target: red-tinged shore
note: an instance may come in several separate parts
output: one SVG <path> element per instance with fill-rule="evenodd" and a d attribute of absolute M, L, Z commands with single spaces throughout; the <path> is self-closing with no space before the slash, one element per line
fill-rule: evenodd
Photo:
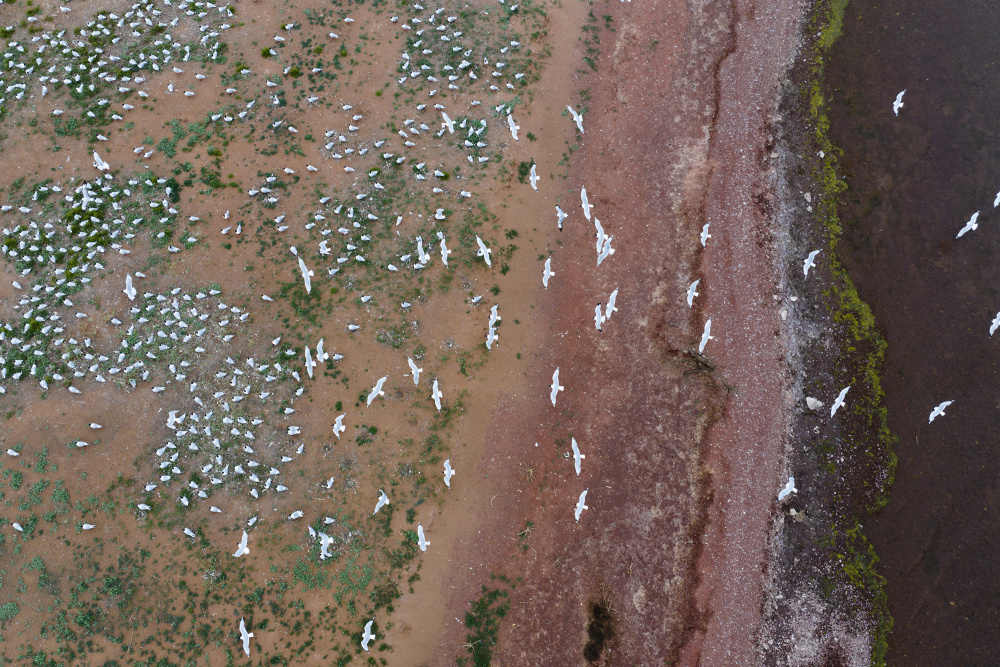
<path fill-rule="evenodd" d="M 549 219 L 557 202 L 570 214 L 564 232 L 550 231 L 558 276 L 531 315 L 534 334 L 523 346 L 536 360 L 520 394 L 509 393 L 493 410 L 480 465 L 493 499 L 474 509 L 477 530 L 456 541 L 448 583 L 446 623 L 432 664 L 453 664 L 468 635 L 461 620 L 483 585 L 503 587 L 488 576 L 500 572 L 515 581 L 493 658 L 494 665 L 614 664 L 753 665 L 777 490 L 781 487 L 790 408 L 787 362 L 777 299 L 781 281 L 775 240 L 770 149 L 781 84 L 796 47 L 803 3 L 787 0 L 762 8 L 751 2 L 671 2 L 600 3 L 592 13 L 611 17 L 614 32 L 602 32 L 597 73 L 552 76 L 551 93 L 588 91 L 586 133 L 572 157 L 569 177 L 537 207 L 540 222 Z M 584 219 L 578 196 L 583 185 L 606 232 L 614 235 L 615 254 L 597 267 L 593 223 Z M 593 310 L 618 288 L 618 310 L 599 333 L 593 325 Z M 583 13 L 553 13 L 551 30 L 579 31 Z M 702 364 L 691 356 L 710 317 L 713 331 Z M 565 455 L 575 437 L 586 457 L 578 477 Z M 564 387 L 555 409 L 548 401 L 551 373 L 558 366 Z M 587 508 L 577 523 L 573 512 L 579 493 L 587 489 Z M 686 289 L 700 278 L 693 309 L 685 301 Z M 703 249 L 698 236 L 707 222 L 711 236 Z M 551 113 L 558 113 L 562 101 L 545 99 Z"/>

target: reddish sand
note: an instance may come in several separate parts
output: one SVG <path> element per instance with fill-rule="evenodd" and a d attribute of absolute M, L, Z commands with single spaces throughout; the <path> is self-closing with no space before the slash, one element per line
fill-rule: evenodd
<path fill-rule="evenodd" d="M 495 410 L 482 464 L 496 495 L 478 517 L 476 531 L 459 541 L 448 582 L 454 619 L 459 621 L 491 571 L 521 576 L 494 660 L 496 665 L 582 665 L 592 604 L 611 605 L 616 635 L 605 647 L 601 664 L 665 664 L 740 665 L 753 663 L 774 494 L 778 488 L 786 429 L 786 370 L 775 295 L 779 278 L 767 207 L 754 203 L 768 192 L 768 140 L 784 69 L 792 54 L 801 7 L 792 1 L 758 13 L 746 2 L 731 10 L 723 3 L 638 3 L 602 3 L 593 14 L 613 16 L 614 33 L 601 30 L 600 72 L 579 77 L 575 87 L 589 90 L 587 133 L 574 160 L 563 206 L 571 215 L 553 260 L 558 272 L 545 305 L 534 311 L 542 329 L 528 396 L 509 394 Z M 619 252 L 597 269 L 592 224 L 582 218 L 579 186 L 586 184 L 591 203 Z M 705 351 L 718 372 L 699 372 L 686 351 L 697 346 L 704 320 L 712 316 L 714 337 Z M 600 334 L 593 327 L 593 307 L 619 287 L 619 310 Z M 433 664 L 449 664 L 465 637 L 465 628 L 453 621 Z M 572 434 L 587 457 L 578 478 L 564 456 Z M 558 365 L 565 388 L 555 409 L 546 401 L 552 371 Z M 701 296 L 690 310 L 682 299 L 688 283 L 701 277 Z M 577 494 L 586 488 L 588 507 L 578 523 L 572 519 Z M 528 519 L 534 523 L 524 554 L 515 547 Z M 697 238 L 704 222 L 711 222 L 712 238 L 703 252 Z M 533 483 L 520 474 L 517 461 L 536 470 Z M 553 12 L 554 34 L 571 17 Z M 551 69 L 553 97 L 566 88 Z"/>
<path fill-rule="evenodd" d="M 546 23 L 553 54 L 520 123 L 540 136 L 537 142 L 508 146 L 510 163 L 535 158 L 541 180 L 538 193 L 512 179 L 489 194 L 501 227 L 522 230 L 509 278 L 490 277 L 475 286 L 482 294 L 494 280 L 502 286 L 500 344 L 490 355 L 491 372 L 467 379 L 450 370 L 445 387 L 471 390 L 466 412 L 449 443 L 458 481 L 444 504 L 420 510 L 435 551 L 422 561 L 420 586 L 399 600 L 387 638 L 390 665 L 453 665 L 467 638 L 461 619 L 493 572 L 518 578 L 493 665 L 582 665 L 593 605 L 611 609 L 615 633 L 601 649 L 601 664 L 630 665 L 692 664 L 739 665 L 752 664 L 774 495 L 778 488 L 786 426 L 785 363 L 775 302 L 778 276 L 766 205 L 768 140 L 780 81 L 795 38 L 800 3 L 786 0 L 756 12 L 751 1 L 639 0 L 628 3 L 604 1 L 551 7 Z M 452 336 L 480 340 L 479 324 L 465 322 L 457 335 L 441 314 L 462 304 L 457 289 L 449 301 L 415 309 L 436 349 Z M 214 280 L 237 292 L 244 274 L 204 262 L 193 252 L 176 261 L 192 282 Z M 593 223 L 584 219 L 578 200 L 583 185 L 617 252 L 597 267 Z M 333 388 L 301 413 L 315 437 L 328 432 Z M 582 37 L 588 11 L 596 17 L 601 49 L 596 74 L 586 69 Z M 618 310 L 599 333 L 593 326 L 594 306 L 618 288 Z M 704 351 L 715 372 L 689 357 L 709 316 L 715 338 Z M 382 349 L 371 344 L 342 366 L 358 377 Z M 232 170 L 246 187 L 258 168 L 252 156 L 233 155 Z M 567 104 L 584 105 L 586 134 L 578 140 L 569 119 L 561 116 Z M 539 255 L 550 250 L 556 275 L 543 291 Z M 266 309 L 255 292 L 270 276 L 255 272 L 254 303 L 264 337 Z M 567 454 L 573 436 L 586 456 L 578 477 Z M 564 388 L 554 408 L 549 401 L 549 383 L 557 365 Z M 685 289 L 696 277 L 702 280 L 693 310 L 684 301 Z M 554 227 L 557 203 L 570 214 L 562 233 Z M 573 508 L 585 488 L 589 508 L 574 522 Z M 705 222 L 712 223 L 710 244 L 703 251 L 697 236 Z M 377 128 L 387 119 L 388 109 L 376 108 L 368 120 Z M 319 466 L 325 454 L 314 447 L 302 465 Z M 401 399 L 386 420 L 405 423 Z M 578 141 L 565 177 L 561 157 Z M 63 399 L 72 418 L 84 419 L 72 399 Z M 24 140 L 15 158 L 38 148 Z M 109 413 L 122 404 L 119 396 L 104 403 Z M 343 322 L 330 322 L 327 335 L 343 329 Z M 402 378 L 402 354 L 391 370 Z M 287 160 L 300 172 L 305 161 Z"/>

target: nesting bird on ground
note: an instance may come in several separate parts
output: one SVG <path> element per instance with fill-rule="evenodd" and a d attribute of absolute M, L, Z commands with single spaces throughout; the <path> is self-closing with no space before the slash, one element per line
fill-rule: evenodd
<path fill-rule="evenodd" d="M 955 401 L 948 400 L 941 403 L 932 410 L 929 417 L 929 423 L 933 422 L 938 416 L 945 416 L 945 409 Z"/>
<path fill-rule="evenodd" d="M 835 415 L 838 410 L 845 404 L 845 398 L 851 386 L 847 386 L 839 393 L 831 407 L 831 418 Z"/>
<path fill-rule="evenodd" d="M 426 541 L 422 525 L 418 523 L 418 546 L 422 552 L 426 552 L 426 547 L 431 543 L 428 541 Z"/>
<path fill-rule="evenodd" d="M 595 315 L 594 317 L 595 327 L 599 332 L 602 331 L 602 325 L 605 320 L 605 318 L 602 313 L 602 304 L 598 303 L 595 308 Z"/>
<path fill-rule="evenodd" d="M 991 337 L 999 327 L 1000 329 L 1000 313 L 997 313 L 992 322 L 989 331 Z"/>
<path fill-rule="evenodd" d="M 581 205 L 586 219 L 589 221 L 591 217 L 591 211 L 592 207 L 589 202 L 585 186 L 581 190 Z"/>

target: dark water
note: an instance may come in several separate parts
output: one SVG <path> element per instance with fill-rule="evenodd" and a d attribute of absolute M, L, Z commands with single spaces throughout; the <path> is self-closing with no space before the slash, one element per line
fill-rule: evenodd
<path fill-rule="evenodd" d="M 898 436 L 899 469 L 888 508 L 864 527 L 880 555 L 895 624 L 889 657 L 891 665 L 1000 665 L 1000 331 L 991 339 L 987 330 L 1000 308 L 1000 209 L 992 206 L 1000 186 L 1000 0 L 850 0 L 842 37 L 830 53 L 826 84 L 831 110 L 833 142 L 845 151 L 841 165 L 850 185 L 840 209 L 846 232 L 839 249 L 864 300 L 870 304 L 889 345 L 883 383 L 892 431 Z M 955 400 L 945 415 L 928 425 L 930 409 L 944 400 Z M 956 240 L 956 234 L 978 209 L 979 228 Z M 892 101 L 903 88 L 907 90 L 898 119 L 891 111 Z"/>

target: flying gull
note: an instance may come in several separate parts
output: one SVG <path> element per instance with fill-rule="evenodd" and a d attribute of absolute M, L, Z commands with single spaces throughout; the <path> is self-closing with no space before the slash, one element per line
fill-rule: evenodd
<path fill-rule="evenodd" d="M 559 367 L 553 372 L 550 399 L 554 408 L 556 405 L 558 392 L 564 390 L 563 386 L 559 384 Z"/>
<path fill-rule="evenodd" d="M 945 416 L 945 409 L 955 401 L 949 400 L 941 403 L 932 410 L 929 417 L 929 423 L 933 422 L 938 416 Z"/>
<path fill-rule="evenodd" d="M 384 396 L 384 392 L 382 388 L 384 383 L 387 379 L 387 376 L 382 376 L 376 383 L 372 391 L 369 395 L 367 399 L 367 406 L 370 406 L 375 399 L 379 396 Z"/>
<path fill-rule="evenodd" d="M 586 489 L 580 494 L 575 510 L 575 520 L 578 522 L 583 510 L 590 508 L 585 504 L 587 494 L 590 489 Z"/>
<path fill-rule="evenodd" d="M 831 419 L 835 414 L 845 403 L 845 398 L 851 386 L 847 386 L 839 393 L 831 407 Z"/>

